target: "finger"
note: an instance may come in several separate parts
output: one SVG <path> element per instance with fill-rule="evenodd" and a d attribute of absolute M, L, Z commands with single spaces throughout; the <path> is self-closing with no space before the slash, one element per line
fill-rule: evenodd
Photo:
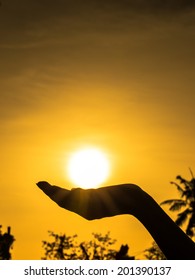
<path fill-rule="evenodd" d="M 89 200 L 90 192 L 86 192 L 85 190 L 79 188 L 75 188 L 71 190 L 64 189 L 54 185 L 50 185 L 47 181 L 41 181 L 37 183 L 37 186 L 49 197 L 61 207 L 67 210 L 74 212 L 87 219 L 91 219 L 91 216 L 89 216 Z"/>
<path fill-rule="evenodd" d="M 88 220 L 98 219 L 104 217 L 106 213 L 102 210 L 105 209 L 105 204 L 102 200 L 98 194 L 98 190 L 96 195 L 96 190 L 86 190 L 78 188 L 75 188 L 71 190 L 64 189 L 54 185 L 50 185 L 47 181 L 42 181 L 37 183 L 37 186 L 49 197 L 61 207 L 65 209 L 73 212 L 79 215 Z"/>
<path fill-rule="evenodd" d="M 36 184 L 47 196 L 48 196 L 55 202 L 59 205 L 61 204 L 64 199 L 64 202 L 69 195 L 70 191 L 59 187 L 54 185 L 50 185 L 48 182 L 44 181 L 41 181 Z"/>

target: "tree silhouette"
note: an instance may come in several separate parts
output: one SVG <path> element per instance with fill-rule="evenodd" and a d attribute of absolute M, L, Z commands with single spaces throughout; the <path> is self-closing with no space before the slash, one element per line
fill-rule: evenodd
<path fill-rule="evenodd" d="M 177 189 L 180 195 L 180 199 L 172 199 L 166 200 L 161 203 L 161 205 L 167 204 L 170 205 L 169 211 L 180 211 L 177 215 L 177 217 L 175 221 L 177 225 L 181 227 L 187 221 L 187 225 L 185 231 L 188 236 L 192 238 L 195 236 L 195 179 L 191 170 L 190 170 L 192 178 L 191 180 L 187 180 L 180 176 L 177 176 L 176 179 L 179 180 L 179 184 L 175 182 L 171 182 Z"/>
<path fill-rule="evenodd" d="M 7 229 L 7 233 L 6 231 L 3 235 L 1 228 L 3 227 L 0 225 L 0 260 L 10 260 L 11 258 L 10 248 L 11 250 L 12 248 L 13 243 L 15 240 L 13 235 L 11 235 L 11 229 L 9 226 Z"/>
<path fill-rule="evenodd" d="M 151 260 L 166 260 L 166 257 L 165 256 L 156 243 L 156 242 L 153 241 L 152 246 L 144 251 L 146 259 Z"/>
<path fill-rule="evenodd" d="M 52 237 L 52 241 L 42 241 L 44 250 L 45 250 L 45 255 L 42 259 L 49 260 L 47 259 L 60 260 L 103 260 L 126 259 L 133 259 L 135 258 L 128 255 L 128 249 L 129 249 L 128 245 L 121 245 L 119 252 L 111 247 L 115 244 L 116 240 L 112 239 L 109 232 L 105 235 L 98 233 L 92 233 L 93 237 L 91 241 L 78 242 L 77 235 L 69 236 L 62 234 L 56 234 L 49 230 L 49 236 Z"/>

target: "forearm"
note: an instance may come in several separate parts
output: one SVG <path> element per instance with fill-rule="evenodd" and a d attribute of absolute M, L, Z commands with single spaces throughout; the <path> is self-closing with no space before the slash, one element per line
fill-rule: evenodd
<path fill-rule="evenodd" d="M 195 260 L 195 244 L 172 220 L 162 209 L 154 200 L 154 199 L 147 194 L 145 194 L 144 204 L 143 202 L 140 206 L 140 209 L 136 212 L 135 216 L 145 227 L 149 232 L 164 254 L 167 259 L 179 260 L 180 259 L 187 260 L 191 259 Z"/>

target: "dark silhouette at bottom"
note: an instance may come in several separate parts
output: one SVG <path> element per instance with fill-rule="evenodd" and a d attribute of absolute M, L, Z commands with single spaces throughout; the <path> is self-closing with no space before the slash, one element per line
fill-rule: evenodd
<path fill-rule="evenodd" d="M 132 215 L 139 220 L 148 231 L 164 254 L 167 259 L 174 260 L 195 260 L 195 244 L 172 220 L 162 209 L 152 197 L 135 184 L 124 184 L 112 186 L 109 186 L 97 189 L 90 189 L 86 190 L 78 188 L 70 190 L 64 189 L 60 187 L 48 184 L 50 183 L 43 181 L 36 183 L 38 187 L 55 202 L 61 207 L 73 212 L 88 220 L 100 219 L 101 218 L 124 214 Z"/>
<path fill-rule="evenodd" d="M 6 231 L 3 235 L 0 229 L 0 260 L 9 260 L 11 259 L 11 255 L 10 250 L 13 244 L 14 240 L 15 240 L 13 235 L 11 235 L 11 229 L 12 228 L 8 227 L 7 232 Z M 1 225 L 0 228 L 1 230 Z"/>

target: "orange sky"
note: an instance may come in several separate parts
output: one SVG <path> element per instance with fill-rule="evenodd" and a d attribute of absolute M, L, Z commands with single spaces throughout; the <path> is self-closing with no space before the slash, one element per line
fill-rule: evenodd
<path fill-rule="evenodd" d="M 173 1 L 166 5 L 158 1 L 113 1 L 40 1 L 8 0 L 3 2 L 0 11 L 0 125 L 1 132 L 0 143 L 1 150 L 0 197 L 0 223 L 5 228 L 10 225 L 16 240 L 12 254 L 14 259 L 40 259 L 43 255 L 41 241 L 48 238 L 47 230 L 52 230 L 57 233 L 78 234 L 82 241 L 91 238 L 91 232 L 111 233 L 112 237 L 117 239 L 119 243 L 130 244 L 130 254 L 137 254 L 152 244 L 152 239 L 140 223 L 132 217 L 128 216 L 113 217 L 91 222 L 58 207 L 44 195 L 35 185 L 39 180 L 46 180 L 52 184 L 67 187 L 74 187 L 66 175 L 66 166 L 69 155 L 80 147 L 89 145 L 104 149 L 111 161 L 112 172 L 105 185 L 129 182 L 139 184 L 158 201 L 178 196 L 176 191 L 169 183 L 179 174 L 190 179 L 189 166 L 194 171 L 195 161 L 194 155 L 195 149 L 194 110 L 195 106 L 194 81 L 195 65 L 194 56 L 195 42 L 194 3 L 190 1 Z"/>

